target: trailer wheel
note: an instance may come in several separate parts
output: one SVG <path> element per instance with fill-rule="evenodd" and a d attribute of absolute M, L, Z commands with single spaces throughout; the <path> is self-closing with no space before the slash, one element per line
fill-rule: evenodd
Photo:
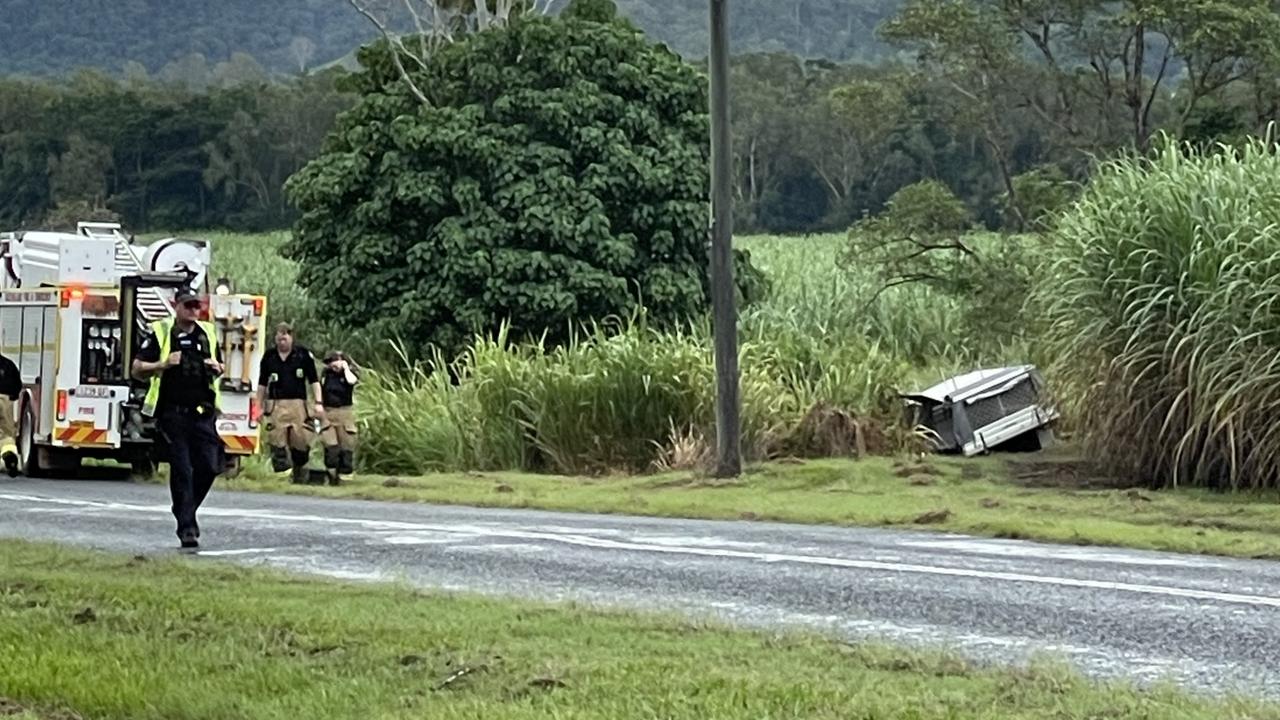
<path fill-rule="evenodd" d="M 35 418 L 29 402 L 23 404 L 20 422 L 18 445 L 20 470 L 24 476 L 34 478 L 44 477 L 47 473 L 39 461 L 39 450 L 36 446 L 34 434 L 35 430 Z"/>

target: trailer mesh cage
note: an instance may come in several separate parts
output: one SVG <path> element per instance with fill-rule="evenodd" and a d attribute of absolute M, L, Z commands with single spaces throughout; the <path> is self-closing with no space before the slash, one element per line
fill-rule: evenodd
<path fill-rule="evenodd" d="M 972 455 L 1020 438 L 1032 438 L 1040 445 L 1049 437 L 1047 427 L 1058 415 L 1054 409 L 1045 405 L 1043 378 L 1033 365 L 978 370 L 951 378 L 924 390 L 903 394 L 909 423 L 928 438 L 935 450 L 942 452 L 961 452 Z"/>

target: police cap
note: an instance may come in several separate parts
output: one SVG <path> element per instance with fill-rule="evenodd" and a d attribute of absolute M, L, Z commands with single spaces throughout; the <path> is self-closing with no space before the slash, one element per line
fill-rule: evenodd
<path fill-rule="evenodd" d="M 176 305 L 181 305 L 194 300 L 200 300 L 200 296 L 195 289 L 188 286 L 183 286 L 176 292 L 174 301 Z"/>

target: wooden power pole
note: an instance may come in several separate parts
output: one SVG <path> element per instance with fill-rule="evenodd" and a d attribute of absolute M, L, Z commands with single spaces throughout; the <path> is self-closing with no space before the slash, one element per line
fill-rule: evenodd
<path fill-rule="evenodd" d="M 710 273 L 714 331 L 714 351 L 717 381 L 716 409 L 718 454 L 716 473 L 717 477 L 737 477 L 741 471 L 739 376 L 732 240 L 731 148 L 729 108 L 729 89 L 727 15 L 728 0 L 710 0 L 710 84 L 712 223 Z"/>

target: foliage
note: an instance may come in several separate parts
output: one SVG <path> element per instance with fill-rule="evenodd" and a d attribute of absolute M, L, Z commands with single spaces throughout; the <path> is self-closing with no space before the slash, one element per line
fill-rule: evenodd
<path fill-rule="evenodd" d="M 1040 254 L 1037 242 L 1025 236 L 974 234 L 972 217 L 963 204 L 943 184 L 930 180 L 903 188 L 892 197 L 884 214 L 858 222 L 850 231 L 848 244 L 840 263 L 847 269 L 873 272 L 880 280 L 871 300 L 894 288 L 919 283 L 958 300 L 955 309 L 970 341 L 996 342 L 1029 335 L 1030 327 L 1022 303 L 1034 286 Z"/>
<path fill-rule="evenodd" d="M 565 339 L 575 324 L 629 314 L 642 303 L 649 322 L 663 326 L 699 315 L 708 294 L 706 104 L 704 84 L 692 68 L 620 24 L 569 19 L 521 19 L 432 53 L 413 77 L 431 103 L 420 107 L 392 67 L 385 44 L 372 45 L 361 54 L 366 70 L 356 81 L 363 98 L 332 133 L 323 154 L 289 181 L 289 191 L 302 213 L 287 253 L 302 264 L 299 278 L 325 314 L 352 326 L 377 318 L 418 348 L 433 344 L 451 355 L 475 332 L 489 333 L 508 322 L 513 340 L 545 336 L 554 343 Z"/>
<path fill-rule="evenodd" d="M 884 213 L 858 222 L 849 231 L 850 244 L 843 259 L 843 265 L 871 265 L 882 275 L 884 288 L 917 282 L 932 284 L 941 288 L 955 289 L 959 264 L 976 255 L 962 237 L 973 228 L 973 216 L 946 186 L 934 180 L 927 180 L 902 188 L 889 200 Z"/>
<path fill-rule="evenodd" d="M 938 103 L 949 109 L 936 117 L 955 132 L 972 132 L 985 145 L 1000 183 L 1005 227 L 1016 230 L 1029 229 L 1013 178 L 1035 166 L 1053 162 L 1073 178 L 1087 171 L 1089 154 L 1108 154 L 1126 147 L 1146 152 L 1151 134 L 1162 128 L 1179 135 L 1189 130 L 1188 121 L 1204 103 L 1232 97 L 1233 115 L 1254 130 L 1274 116 L 1277 109 L 1268 79 L 1280 54 L 1280 16 L 1271 0 L 1202 0 L 1174 3 L 1140 0 L 1038 0 L 1034 2 L 999 2 L 995 0 L 907 0 L 901 11 L 880 29 L 887 42 L 916 54 L 917 64 L 938 90 Z"/>
<path fill-rule="evenodd" d="M 1273 412 L 1280 400 L 1280 321 L 1276 300 L 1280 295 L 1280 189 L 1273 180 L 1280 171 L 1280 157 L 1271 141 L 1257 140 L 1208 155 L 1170 141 L 1150 159 L 1123 158 L 1105 164 L 1074 208 L 1058 224 L 1053 271 L 1043 288 L 1049 308 L 1049 349 L 1057 360 L 1054 371 L 1094 455 L 1110 467 L 1159 485 L 1195 484 L 1221 489 L 1280 487 L 1280 439 Z"/>
<path fill-rule="evenodd" d="M 611 22 L 617 19 L 617 8 L 613 0 L 570 0 L 563 12 L 563 17 L 572 18 L 601 23 Z"/>
<path fill-rule="evenodd" d="M 1026 230 L 1041 232 L 1050 229 L 1056 217 L 1065 210 L 1078 194 L 1079 187 L 1067 178 L 1058 166 L 1046 165 L 1012 177 L 1013 195 L 1006 194 L 1004 200 L 1016 210 L 1018 220 L 1025 223 Z M 1008 219 L 1009 224 L 1014 223 L 1013 219 Z"/>
<path fill-rule="evenodd" d="M 118 73 L 127 71 L 156 73 L 168 78 L 183 78 L 233 62 L 236 52 L 271 72 L 294 72 L 319 66 L 347 53 L 352 47 L 373 37 L 369 29 L 345 2 L 317 2 L 313 0 L 223 0 L 218 3 L 177 3 L 166 0 L 129 0 L 103 5 L 92 0 L 66 0 L 55 5 L 39 0 L 10 0 L 0 16 L 0 34 L 6 38 L 6 51 L 0 58 L 0 72 L 7 74 L 46 75 L 64 73 L 86 64 Z"/>
<path fill-rule="evenodd" d="M 285 178 L 314 154 L 337 113 L 349 102 L 331 73 L 273 84 L 222 86 L 198 92 L 142 79 L 118 80 L 96 72 L 82 72 L 65 81 L 41 83 L 0 79 L 0 228 L 75 223 L 74 214 L 121 218 L 131 229 L 144 232 L 152 228 L 217 226 L 252 229 L 284 225 L 292 217 L 281 188 Z"/>

